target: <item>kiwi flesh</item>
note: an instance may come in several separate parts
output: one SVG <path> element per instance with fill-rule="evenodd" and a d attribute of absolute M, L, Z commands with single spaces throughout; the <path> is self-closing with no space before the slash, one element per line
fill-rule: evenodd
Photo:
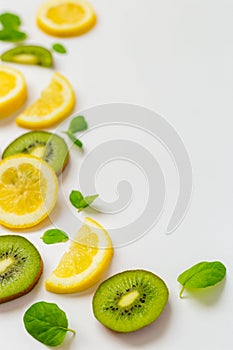
<path fill-rule="evenodd" d="M 31 131 L 22 135 L 17 138 L 11 143 L 8 146 L 3 152 L 2 159 L 17 154 L 28 154 L 33 155 L 44 160 L 53 168 L 57 175 L 64 169 L 67 164 L 69 157 L 68 147 L 64 139 L 56 134 L 45 131 Z"/>
<path fill-rule="evenodd" d="M 40 46 L 30 45 L 21 45 L 6 51 L 1 56 L 1 60 L 5 62 L 19 63 L 24 64 L 38 65 L 49 68 L 53 66 L 53 58 L 51 52 L 45 48 Z"/>
<path fill-rule="evenodd" d="M 150 324 L 156 320 L 162 312 L 168 300 L 168 288 L 161 278 L 149 271 L 143 270 L 127 270 L 111 277 L 101 283 L 94 295 L 92 303 L 94 315 L 98 321 L 108 328 L 117 332 L 132 332 L 140 329 Z"/>
<path fill-rule="evenodd" d="M 43 267 L 43 262 L 39 253 L 35 246 L 28 240 L 22 236 L 14 235 L 4 235 L 0 237 L 0 303 L 12 300 L 22 296 L 31 291 L 38 281 L 42 273 Z"/>

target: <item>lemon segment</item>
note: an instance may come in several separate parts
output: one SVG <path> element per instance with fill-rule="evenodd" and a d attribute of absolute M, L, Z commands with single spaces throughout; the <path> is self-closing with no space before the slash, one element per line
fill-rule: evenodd
<path fill-rule="evenodd" d="M 58 190 L 58 181 L 54 170 L 44 161 L 33 156 L 25 155 L 16 155 L 7 158 L 0 162 L 0 223 L 6 227 L 15 228 L 22 228 L 34 226 L 47 217 L 54 207 L 56 202 Z"/>
<path fill-rule="evenodd" d="M 27 97 L 27 89 L 25 80 L 23 74 L 19 71 L 15 69 L 5 66 L 0 66 L 0 80 L 1 84 L 0 85 L 0 118 L 6 117 L 10 115 L 19 109 L 24 103 Z"/>
<path fill-rule="evenodd" d="M 96 21 L 96 17 L 95 12 L 93 8 L 89 3 L 84 0 L 53 0 L 44 3 L 39 9 L 37 15 L 37 23 L 40 29 L 41 29 L 48 34 L 55 36 L 61 37 L 65 37 L 79 35 L 84 33 L 91 29 L 95 25 Z"/>
<path fill-rule="evenodd" d="M 48 278 L 45 283 L 46 289 L 49 291 L 56 293 L 70 293 L 79 292 L 89 288 L 97 282 L 110 263 L 113 255 L 113 249 L 111 240 L 109 235 L 103 227 L 93 220 L 89 218 L 86 218 L 85 224 L 81 227 L 76 236 L 74 241 L 70 243 L 69 251 L 65 252 L 56 268 Z"/>
<path fill-rule="evenodd" d="M 68 80 L 64 76 L 57 72 L 55 72 L 49 84 L 42 92 L 40 97 L 33 103 L 24 110 L 16 119 L 16 123 L 21 126 L 26 128 L 35 129 L 47 128 L 61 121 L 69 115 L 72 111 L 74 107 L 75 103 L 75 95 L 72 86 Z"/>

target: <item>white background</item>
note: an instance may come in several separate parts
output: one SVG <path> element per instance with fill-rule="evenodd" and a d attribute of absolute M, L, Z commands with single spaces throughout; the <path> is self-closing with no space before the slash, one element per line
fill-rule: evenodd
<path fill-rule="evenodd" d="M 233 177 L 232 154 L 233 146 L 232 127 L 233 106 L 232 102 L 233 82 L 233 3 L 226 0 L 162 0 L 120 0 L 116 1 L 92 0 L 98 16 L 98 23 L 94 29 L 81 37 L 63 40 L 50 37 L 39 31 L 35 24 L 36 9 L 42 1 L 1 0 L 1 13 L 6 10 L 18 13 L 23 20 L 24 28 L 29 34 L 28 43 L 42 44 L 48 47 L 56 41 L 63 42 L 69 52 L 66 56 L 55 55 L 55 68 L 68 77 L 74 87 L 77 98 L 76 111 L 107 102 L 127 102 L 145 106 L 164 116 L 176 129 L 183 140 L 191 158 L 194 178 L 194 189 L 192 201 L 187 216 L 176 232 L 169 236 L 164 234 L 165 218 L 149 233 L 140 240 L 123 248 L 116 249 L 114 258 L 110 267 L 103 278 L 125 269 L 144 268 L 159 274 L 167 283 L 170 293 L 169 303 L 161 317 L 152 325 L 136 333 L 128 334 L 116 334 L 107 330 L 94 319 L 91 308 L 91 302 L 96 286 L 85 293 L 61 296 L 46 292 L 44 288 L 44 281 L 59 260 L 65 246 L 46 247 L 39 238 L 51 223 L 47 220 L 37 227 L 22 233 L 35 244 L 40 251 L 44 261 L 44 273 L 39 283 L 32 292 L 17 300 L 0 305 L 1 347 L 7 350 L 19 349 L 34 350 L 47 348 L 26 334 L 21 320 L 25 311 L 32 303 L 41 300 L 56 302 L 67 314 L 70 327 L 76 329 L 77 333 L 75 337 L 68 335 L 60 349 L 74 350 L 109 349 L 153 349 L 166 350 L 170 349 L 231 350 L 233 345 L 232 327 L 233 321 L 233 262 L 232 245 Z M 203 260 L 220 260 L 227 266 L 227 277 L 225 283 L 210 291 L 196 294 L 187 294 L 185 299 L 179 300 L 179 286 L 175 279 L 181 272 L 193 264 Z M 53 70 L 17 65 L 25 74 L 28 85 L 29 95 L 28 102 L 33 101 L 50 80 Z M 14 116 L 0 121 L 0 148 L 4 148 L 9 140 L 26 130 L 15 127 Z M 1 42 L 1 52 L 12 46 Z M 8 229 L 0 228 L 1 233 L 9 233 Z"/>

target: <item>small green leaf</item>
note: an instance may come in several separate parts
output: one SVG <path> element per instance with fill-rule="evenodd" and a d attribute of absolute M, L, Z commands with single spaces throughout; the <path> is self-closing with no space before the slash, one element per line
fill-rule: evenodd
<path fill-rule="evenodd" d="M 87 129 L 88 127 L 88 125 L 84 117 L 82 116 L 78 116 L 74 118 L 73 118 L 70 124 L 69 128 L 69 132 L 74 133 L 83 131 Z"/>
<path fill-rule="evenodd" d="M 42 343 L 49 346 L 58 346 L 63 342 L 66 335 L 67 331 L 69 331 L 75 334 L 75 331 L 68 328 L 68 321 L 65 312 L 59 308 L 56 304 L 42 301 L 34 304 L 25 312 L 23 319 L 24 324 L 27 331 L 30 335 Z"/>
<path fill-rule="evenodd" d="M 74 136 L 71 132 L 67 131 L 66 132 L 62 132 L 64 133 L 68 136 L 73 143 L 80 148 L 82 148 L 83 145 L 81 141 Z"/>
<path fill-rule="evenodd" d="M 16 29 L 21 25 L 21 21 L 19 16 L 11 13 L 4 13 L 0 15 L 0 22 L 4 28 L 5 27 Z"/>
<path fill-rule="evenodd" d="M 215 261 L 213 262 L 201 262 L 195 265 L 188 269 L 178 276 L 177 280 L 183 287 L 180 293 L 180 297 L 182 297 L 182 294 L 185 288 L 196 289 L 209 287 L 215 285 L 223 280 L 226 274 L 226 268 L 221 262 Z"/>
<path fill-rule="evenodd" d="M 57 229 L 50 229 L 45 232 L 42 237 L 41 237 L 44 243 L 48 244 L 52 244 L 56 243 L 65 242 L 70 239 L 69 238 L 68 236 L 64 231 Z"/>
<path fill-rule="evenodd" d="M 70 201 L 74 207 L 78 209 L 78 212 L 82 211 L 82 210 L 90 205 L 98 196 L 98 194 L 90 196 L 83 197 L 82 193 L 79 191 L 73 190 L 70 195 Z"/>
<path fill-rule="evenodd" d="M 9 28 L 3 28 L 0 32 L 0 40 L 3 41 L 16 42 L 25 40 L 27 37 L 26 33 L 22 32 Z"/>
<path fill-rule="evenodd" d="M 54 43 L 52 47 L 54 51 L 58 53 L 63 54 L 67 53 L 67 51 L 65 47 L 61 44 L 57 43 Z"/>

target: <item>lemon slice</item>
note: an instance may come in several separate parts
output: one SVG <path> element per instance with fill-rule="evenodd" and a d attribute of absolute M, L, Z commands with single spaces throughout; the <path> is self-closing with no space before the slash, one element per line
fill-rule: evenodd
<path fill-rule="evenodd" d="M 37 129 L 46 128 L 51 126 L 67 117 L 73 109 L 75 104 L 75 95 L 72 87 L 69 81 L 64 76 L 57 72 L 55 72 L 53 76 L 49 85 L 43 90 L 39 99 L 25 109 L 16 119 L 16 123 L 21 126 L 27 128 L 33 129 Z"/>
<path fill-rule="evenodd" d="M 28 155 L 17 155 L 6 158 L 0 162 L 0 224 L 12 228 L 22 228 L 34 226 L 47 217 L 52 210 L 56 202 L 58 190 L 58 181 L 54 171 L 44 160 Z"/>
<path fill-rule="evenodd" d="M 37 23 L 39 27 L 45 32 L 51 35 L 63 37 L 79 35 L 84 33 L 93 27 L 96 21 L 96 16 L 94 10 L 90 4 L 84 0 L 54 0 L 43 3 L 39 10 L 37 16 Z"/>
<path fill-rule="evenodd" d="M 72 293 L 82 291 L 90 287 L 97 282 L 109 265 L 113 255 L 112 243 L 109 235 L 105 229 L 92 219 L 86 218 L 85 224 L 80 228 L 74 241 L 71 242 L 69 251 L 65 252 L 60 261 L 57 267 L 48 278 L 45 283 L 46 289 L 49 291 L 56 293 Z"/>
<path fill-rule="evenodd" d="M 0 66 L 0 118 L 8 116 L 16 111 L 23 105 L 25 101 L 27 96 L 27 92 L 26 83 L 23 74 L 19 71 L 15 69 L 5 66 Z"/>

